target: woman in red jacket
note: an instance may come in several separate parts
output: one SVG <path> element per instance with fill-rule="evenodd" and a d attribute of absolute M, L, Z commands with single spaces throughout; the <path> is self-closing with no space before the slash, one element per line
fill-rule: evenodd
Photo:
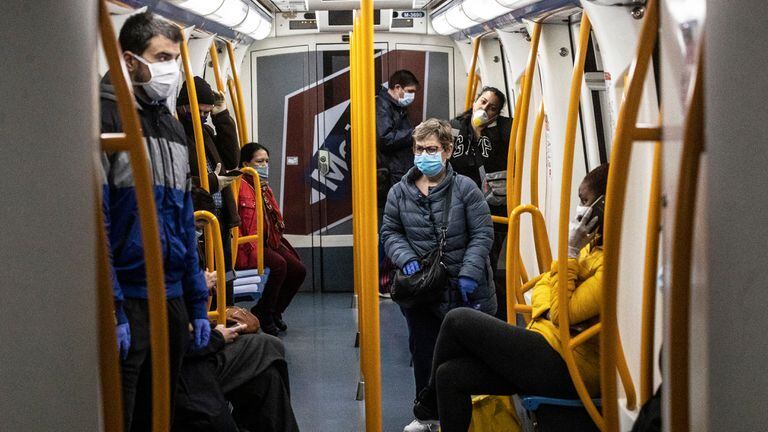
<path fill-rule="evenodd" d="M 278 204 L 268 183 L 269 153 L 268 148 L 252 141 L 241 148 L 241 165 L 254 168 L 258 173 L 261 181 L 264 215 L 264 266 L 271 270 L 261 298 L 257 305 L 252 308 L 252 312 L 259 318 L 262 328 L 266 333 L 277 335 L 278 331 L 284 331 L 288 328 L 282 319 L 282 314 L 288 306 L 305 279 L 306 269 L 296 251 L 283 236 L 285 226 Z M 241 221 L 240 236 L 255 235 L 257 230 L 256 199 L 252 178 L 246 174 L 241 183 L 238 206 Z M 239 246 L 236 264 L 237 269 L 257 269 L 257 250 L 255 244 L 244 244 Z"/>

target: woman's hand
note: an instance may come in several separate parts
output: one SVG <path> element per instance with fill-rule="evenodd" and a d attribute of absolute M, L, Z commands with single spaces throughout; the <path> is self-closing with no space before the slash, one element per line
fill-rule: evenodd
<path fill-rule="evenodd" d="M 214 272 L 205 271 L 204 273 L 205 275 L 205 279 L 207 288 L 210 290 L 214 289 L 216 287 L 217 279 L 217 274 L 218 273 Z"/>
<path fill-rule="evenodd" d="M 581 250 L 583 248 L 594 238 L 596 228 L 598 221 L 598 216 L 592 217 L 592 208 L 589 208 L 579 222 L 572 222 L 569 234 L 568 253 L 568 258 L 578 258 Z"/>
<path fill-rule="evenodd" d="M 479 284 L 473 279 L 468 277 L 461 276 L 463 277 L 459 277 L 458 282 L 459 289 L 464 303 L 468 303 L 468 295 L 473 294 Z"/>
<path fill-rule="evenodd" d="M 232 342 L 239 336 L 239 332 L 243 330 L 247 327 L 245 324 L 239 324 L 233 327 L 229 328 L 221 324 L 219 324 L 213 329 L 220 333 L 224 339 L 227 344 Z"/>

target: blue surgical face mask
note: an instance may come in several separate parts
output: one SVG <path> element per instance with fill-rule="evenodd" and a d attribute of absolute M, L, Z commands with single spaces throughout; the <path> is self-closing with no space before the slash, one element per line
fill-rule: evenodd
<path fill-rule="evenodd" d="M 438 152 L 433 155 L 423 152 L 422 154 L 414 156 L 414 164 L 422 173 L 429 177 L 433 177 L 440 173 L 443 170 L 445 163 L 442 158 L 441 152 Z"/>
<path fill-rule="evenodd" d="M 414 101 L 415 97 L 415 93 L 411 92 L 405 92 L 403 97 L 399 100 L 400 105 L 404 107 L 408 106 Z"/>
<path fill-rule="evenodd" d="M 264 179 L 268 178 L 269 172 L 269 166 L 267 163 L 266 165 L 260 166 L 256 166 L 255 169 L 259 175 L 259 177 Z"/>

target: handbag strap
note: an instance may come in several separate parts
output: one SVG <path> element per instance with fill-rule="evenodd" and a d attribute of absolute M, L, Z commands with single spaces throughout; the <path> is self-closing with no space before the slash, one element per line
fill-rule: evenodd
<path fill-rule="evenodd" d="M 439 242 L 439 248 L 441 253 L 446 241 L 449 221 L 450 209 L 451 211 L 452 192 L 454 180 L 454 176 L 451 176 L 444 204 L 442 218 L 442 223 L 440 227 L 439 227 L 441 235 Z"/>

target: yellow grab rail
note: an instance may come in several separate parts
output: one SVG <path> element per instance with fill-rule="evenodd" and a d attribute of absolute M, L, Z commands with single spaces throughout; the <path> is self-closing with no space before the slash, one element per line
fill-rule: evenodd
<path fill-rule="evenodd" d="M 98 262 L 97 273 L 97 299 L 100 382 L 103 421 L 105 430 L 113 432 L 122 432 L 124 427 L 120 367 L 120 360 L 118 352 L 115 348 L 117 344 L 115 330 L 115 318 L 111 270 L 106 236 L 104 230 L 101 189 L 100 185 L 96 181 L 95 195 L 97 199 L 97 204 L 94 208 L 96 217 L 97 235 L 96 249 Z M 101 161 L 95 160 L 97 169 L 101 169 Z"/>
<path fill-rule="evenodd" d="M 224 258 L 222 238 L 218 219 L 211 213 L 207 211 L 196 211 L 194 214 L 196 220 L 204 220 L 206 224 L 204 229 L 206 234 L 206 238 L 211 237 L 215 254 L 215 259 L 211 261 L 206 262 L 209 271 L 215 271 L 217 278 L 216 292 L 217 302 L 217 306 L 216 311 L 210 311 L 212 296 L 209 295 L 208 310 L 208 319 L 214 321 L 218 324 L 226 325 L 226 282 L 225 278 L 226 270 L 224 262 Z"/>
<path fill-rule="evenodd" d="M 264 220 L 263 197 L 260 177 L 254 168 L 248 167 L 243 167 L 239 169 L 245 174 L 250 175 L 254 183 L 253 187 L 255 192 L 257 225 L 257 234 L 249 236 L 238 236 L 237 245 L 256 242 L 257 254 L 257 268 L 260 275 L 264 275 Z"/>
<path fill-rule="evenodd" d="M 163 262 L 152 182 L 152 175 L 147 152 L 140 126 L 139 118 L 135 108 L 135 100 L 127 71 L 114 32 L 105 1 L 101 0 L 99 4 L 99 23 L 101 38 L 109 68 L 110 77 L 115 90 L 119 115 L 123 128 L 123 133 L 102 134 L 102 150 L 110 152 L 121 151 L 128 151 L 134 181 L 144 254 L 144 259 L 147 283 L 147 298 L 149 317 L 149 341 L 152 358 L 151 380 L 152 384 L 152 431 L 157 432 L 167 431 L 170 427 L 170 387 L 168 334 L 166 301 Z M 103 394 L 103 398 L 115 396 L 112 394 Z M 109 360 L 103 356 L 101 360 Z"/>
<path fill-rule="evenodd" d="M 705 145 L 704 126 L 704 49 L 701 50 L 684 127 L 683 147 L 680 164 L 680 176 L 677 188 L 672 245 L 671 265 L 672 269 L 669 302 L 669 315 L 674 318 L 669 322 L 669 332 L 666 339 L 666 346 L 669 351 L 669 387 L 670 412 L 674 413 L 670 420 L 670 432 L 686 432 L 690 430 L 689 413 L 689 343 L 691 273 L 694 219 L 696 207 L 697 187 L 700 159 Z"/>
<path fill-rule="evenodd" d="M 475 78 L 476 74 L 477 61 L 479 50 L 480 42 L 484 35 L 484 34 L 474 38 L 472 41 L 472 50 L 473 50 L 471 62 L 467 80 L 467 85 L 465 95 L 465 104 L 464 111 L 468 110 L 472 107 L 474 92 L 473 88 L 476 88 L 476 82 Z"/>
<path fill-rule="evenodd" d="M 574 151 L 579 108 L 581 86 L 591 27 L 588 15 L 583 12 L 581 23 L 576 58 L 573 69 L 568 108 L 566 132 L 563 154 L 563 165 L 561 189 L 558 246 L 558 262 L 560 266 L 568 266 L 568 246 Z M 586 410 L 600 430 L 605 431 L 605 426 L 603 418 L 592 400 L 577 366 L 571 346 L 570 323 L 570 314 L 568 296 L 568 272 L 562 267 L 557 273 L 558 281 L 558 296 L 561 307 L 558 324 L 562 347 L 562 354 L 567 366 L 575 388 Z M 595 335 L 599 330 L 587 329 L 586 334 Z"/>
<path fill-rule="evenodd" d="M 357 18 L 353 32 L 356 51 L 355 60 L 351 65 L 351 82 L 356 85 L 355 95 L 357 103 L 352 106 L 358 111 L 355 116 L 360 128 L 357 142 L 353 142 L 352 154 L 354 170 L 358 170 L 359 198 L 352 203 L 360 206 L 352 210 L 355 217 L 361 219 L 355 226 L 354 237 L 360 237 L 360 249 L 359 268 L 360 298 L 362 305 L 361 357 L 362 373 L 365 380 L 365 412 L 366 432 L 380 432 L 382 427 L 381 406 L 381 376 L 379 334 L 379 312 L 378 297 L 369 290 L 375 290 L 378 285 L 378 260 L 375 200 L 366 200 L 361 197 L 376 196 L 376 151 L 375 108 L 373 94 L 375 79 L 374 73 L 373 0 L 361 0 L 361 14 Z"/>
<path fill-rule="evenodd" d="M 648 214 L 648 219 L 646 235 L 646 251 L 644 271 L 643 296 L 641 330 L 640 391 L 639 402 L 641 406 L 653 395 L 654 350 L 654 339 L 656 295 L 656 284 L 658 264 L 659 238 L 661 207 L 662 166 L 661 143 L 657 141 L 654 148 L 653 171 L 652 175 Z"/>
<path fill-rule="evenodd" d="M 605 423 L 605 431 L 613 432 L 619 430 L 618 404 L 615 371 L 617 364 L 616 354 L 620 344 L 617 320 L 617 292 L 623 213 L 632 143 L 640 137 L 644 139 L 658 134 L 637 133 L 637 119 L 644 85 L 656 40 L 658 29 L 658 8 L 656 0 L 649 0 L 640 34 L 635 58 L 628 76 L 626 95 L 620 109 L 613 144 L 607 186 L 604 231 L 604 282 L 602 299 L 601 318 L 603 329 L 600 336 L 601 354 L 601 380 L 602 406 Z M 634 393 L 627 392 L 627 408 L 634 409 Z"/>
<path fill-rule="evenodd" d="M 530 179 L 530 198 L 531 204 L 537 207 L 539 206 L 538 178 L 539 164 L 540 145 L 545 115 L 543 99 L 542 101 L 535 121 L 531 154 Z M 540 272 L 545 272 L 547 269 L 538 268 Z"/>
<path fill-rule="evenodd" d="M 517 206 L 510 215 L 508 227 L 506 258 L 507 264 L 512 263 L 506 274 L 507 306 L 507 319 L 510 324 L 515 322 L 515 311 L 525 310 L 525 313 L 530 313 L 527 308 L 519 308 L 525 305 L 524 290 L 520 280 L 519 274 L 522 264 L 521 255 L 513 256 L 513 252 L 519 248 L 520 216 L 525 213 L 529 213 L 532 218 L 534 241 L 540 273 L 548 271 L 551 265 L 552 258 L 545 221 L 539 209 L 531 204 Z M 513 295 L 515 299 L 516 305 L 510 299 Z M 536 279 L 540 279 L 540 274 Z"/>
<path fill-rule="evenodd" d="M 239 126 L 242 131 L 241 140 L 241 146 L 249 141 L 249 136 L 246 122 L 244 102 L 241 83 L 239 77 L 236 67 L 236 63 L 233 46 L 231 42 L 227 41 L 226 43 L 230 65 L 232 77 L 233 78 L 238 101 L 237 104 L 238 108 L 237 113 L 239 120 Z"/>
<path fill-rule="evenodd" d="M 243 135 L 243 131 L 242 120 L 240 114 L 240 103 L 238 98 L 236 89 L 234 81 L 232 78 L 227 78 L 227 86 L 229 90 L 234 115 L 237 126 L 238 138 L 240 142 L 240 147 L 244 146 L 247 142 L 246 138 Z"/>
<path fill-rule="evenodd" d="M 216 84 L 218 92 L 224 93 L 225 91 L 224 82 L 221 73 L 217 50 L 215 41 L 212 41 L 209 50 L 209 55 L 211 59 L 212 67 L 214 74 Z"/>
<path fill-rule="evenodd" d="M 202 131 L 202 124 L 193 73 L 190 60 L 188 47 L 186 39 L 182 37 L 181 46 L 181 58 L 186 80 L 186 86 L 189 99 L 195 142 L 195 147 L 197 155 L 198 174 L 200 181 L 200 185 L 206 192 L 210 192 L 210 188 L 208 180 L 206 158 L 203 134 Z M 179 26 L 180 32 L 184 30 Z"/>

